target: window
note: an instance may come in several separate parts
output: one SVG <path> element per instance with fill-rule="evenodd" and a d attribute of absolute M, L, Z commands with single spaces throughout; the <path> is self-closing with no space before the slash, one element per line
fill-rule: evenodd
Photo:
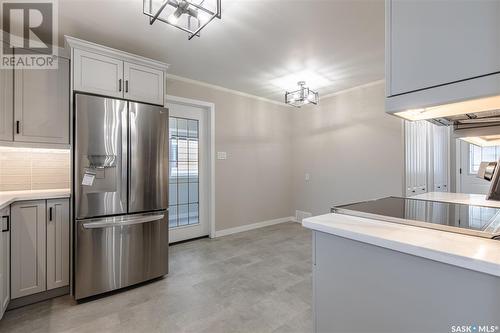
<path fill-rule="evenodd" d="M 172 228 L 198 224 L 199 222 L 199 168 L 198 170 L 199 156 L 198 142 L 199 138 L 198 125 L 198 120 L 170 117 L 169 122 L 170 131 L 169 136 L 170 145 L 169 154 L 169 227 Z"/>
<path fill-rule="evenodd" d="M 476 145 L 469 144 L 469 174 L 477 174 L 481 162 L 485 162 L 498 161 L 500 157 L 500 146 L 484 147 L 480 147 Z"/>

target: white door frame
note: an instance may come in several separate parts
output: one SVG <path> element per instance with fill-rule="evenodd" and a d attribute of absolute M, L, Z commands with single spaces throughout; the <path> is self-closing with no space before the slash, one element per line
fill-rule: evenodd
<path fill-rule="evenodd" d="M 208 201 L 209 231 L 209 238 L 215 238 L 215 104 L 213 103 L 187 98 L 169 95 L 165 95 L 166 103 L 197 107 L 202 109 L 208 112 L 208 133 L 207 137 L 209 150 L 207 155 L 208 159 L 209 176 L 208 187 L 208 194 L 209 192 Z"/>

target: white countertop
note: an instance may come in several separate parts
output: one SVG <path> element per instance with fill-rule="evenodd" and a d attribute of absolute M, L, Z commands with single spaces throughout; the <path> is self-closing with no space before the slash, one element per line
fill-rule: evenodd
<path fill-rule="evenodd" d="M 441 201 L 453 203 L 484 206 L 500 208 L 500 201 L 486 200 L 486 195 L 476 194 L 455 193 L 441 192 L 430 192 L 410 197 L 412 198 L 436 201 Z"/>
<path fill-rule="evenodd" d="M 0 191 L 0 210 L 8 206 L 12 203 L 18 201 L 36 200 L 45 199 L 49 199 L 66 198 L 70 197 L 71 192 L 70 189 L 56 189 L 52 190 L 38 190 L 16 191 Z"/>
<path fill-rule="evenodd" d="M 304 227 L 315 230 L 409 254 L 441 262 L 500 277 L 500 241 L 424 228 L 370 219 L 337 214 L 328 214 L 304 219 L 302 223 Z M 460 194 L 452 193 L 428 193 L 414 197 L 416 198 L 496 207 L 500 207 L 500 203 L 485 200 L 483 195 Z"/>

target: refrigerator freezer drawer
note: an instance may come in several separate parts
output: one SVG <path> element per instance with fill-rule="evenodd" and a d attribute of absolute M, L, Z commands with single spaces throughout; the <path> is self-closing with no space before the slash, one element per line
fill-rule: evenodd
<path fill-rule="evenodd" d="M 168 274 L 168 214 L 166 210 L 160 212 L 95 219 L 77 220 L 76 241 L 75 280 L 75 299 L 80 299 L 121 288 Z"/>

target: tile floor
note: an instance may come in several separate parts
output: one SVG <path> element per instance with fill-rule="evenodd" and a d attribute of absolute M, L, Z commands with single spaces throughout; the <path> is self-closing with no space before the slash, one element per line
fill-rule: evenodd
<path fill-rule="evenodd" d="M 203 332 L 212 333 L 235 332 L 312 332 L 311 233 L 296 223 L 285 223 L 211 240 L 204 239 L 172 246 L 170 254 L 170 274 L 166 278 L 102 298 L 77 305 L 70 296 L 66 296 L 7 312 L 0 324 L 0 332 L 175 332 Z"/>

